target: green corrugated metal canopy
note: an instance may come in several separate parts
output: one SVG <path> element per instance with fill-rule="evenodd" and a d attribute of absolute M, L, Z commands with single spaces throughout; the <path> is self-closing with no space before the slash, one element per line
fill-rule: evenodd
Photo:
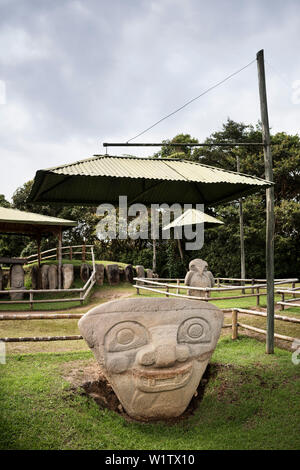
<path fill-rule="evenodd" d="M 60 218 L 52 217 L 30 212 L 22 211 L 16 209 L 0 207 L 0 233 L 13 233 L 34 234 L 42 232 L 55 232 L 56 229 L 62 229 L 77 225 L 77 222 Z"/>
<path fill-rule="evenodd" d="M 42 203 L 88 204 L 96 205 L 102 202 L 117 203 L 120 195 L 128 195 L 128 204 L 137 201 L 145 204 L 165 202 L 171 204 L 175 202 L 192 204 L 201 203 L 208 205 L 237 199 L 238 197 L 253 193 L 272 184 L 265 180 L 256 177 L 233 172 L 186 160 L 128 157 L 120 157 L 105 155 L 96 155 L 91 158 L 73 163 L 37 171 L 31 193 L 27 201 Z"/>

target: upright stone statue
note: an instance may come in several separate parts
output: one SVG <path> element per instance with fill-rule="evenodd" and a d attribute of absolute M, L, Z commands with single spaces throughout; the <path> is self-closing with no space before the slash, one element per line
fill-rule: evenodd
<path fill-rule="evenodd" d="M 104 265 L 100 264 L 95 264 L 96 275 L 95 273 L 96 284 L 99 286 L 102 286 L 104 281 Z"/>
<path fill-rule="evenodd" d="M 9 283 L 9 278 L 10 276 L 9 271 L 5 270 L 3 270 L 2 273 L 2 288 L 3 290 L 6 289 Z"/>
<path fill-rule="evenodd" d="M 202 301 L 183 299 L 147 298 L 140 299 L 134 298 L 107 302 L 92 309 L 80 319 L 78 324 L 80 332 L 88 344 L 102 368 L 124 408 L 130 416 L 140 419 L 155 419 L 175 417 L 184 412 L 196 390 L 219 338 L 223 321 L 223 312 L 215 306 Z"/>
<path fill-rule="evenodd" d="M 90 266 L 86 263 L 82 263 L 80 267 L 80 276 L 82 281 L 86 283 L 90 276 Z"/>
<path fill-rule="evenodd" d="M 125 273 L 124 268 L 119 267 L 119 276 L 120 282 L 125 282 Z"/>
<path fill-rule="evenodd" d="M 116 264 L 109 264 L 111 265 L 107 265 L 106 268 L 107 278 L 110 285 L 115 285 L 119 284 L 120 280 L 119 270 L 119 266 Z"/>
<path fill-rule="evenodd" d="M 53 264 L 49 266 L 48 275 L 49 289 L 57 289 L 58 285 L 58 269 L 57 265 Z"/>
<path fill-rule="evenodd" d="M 137 277 L 145 278 L 146 277 L 145 274 L 145 270 L 143 266 L 141 265 L 137 265 L 136 268 Z"/>
<path fill-rule="evenodd" d="M 40 287 L 40 271 L 38 266 L 37 265 L 33 265 L 31 269 L 30 276 L 31 274 L 31 285 L 32 289 L 39 289 Z"/>
<path fill-rule="evenodd" d="M 133 284 L 134 272 L 133 267 L 131 264 L 127 264 L 124 269 L 125 275 L 125 281 L 130 283 Z"/>
<path fill-rule="evenodd" d="M 62 269 L 63 285 L 63 289 L 70 289 L 74 281 L 74 268 L 73 264 L 63 264 Z"/>
<path fill-rule="evenodd" d="M 15 264 L 11 266 L 10 273 L 10 288 L 13 290 L 20 289 L 20 290 L 24 289 L 24 271 L 22 265 L 18 264 Z M 10 296 L 11 300 L 22 300 L 23 298 L 23 293 L 10 293 Z"/>
<path fill-rule="evenodd" d="M 150 279 L 152 279 L 154 276 L 153 270 L 149 269 L 146 269 L 146 277 Z"/>
<path fill-rule="evenodd" d="M 45 264 L 44 263 L 41 267 L 41 288 L 44 289 L 49 289 L 49 280 L 48 275 L 49 269 L 49 265 Z"/>
<path fill-rule="evenodd" d="M 213 287 L 215 283 L 214 277 L 210 271 L 207 270 L 208 266 L 207 262 L 201 259 L 193 259 L 189 264 L 189 270 L 185 278 L 185 285 L 193 287 Z M 188 290 L 188 295 L 193 296 L 201 297 L 205 295 L 205 291 L 192 290 Z"/>

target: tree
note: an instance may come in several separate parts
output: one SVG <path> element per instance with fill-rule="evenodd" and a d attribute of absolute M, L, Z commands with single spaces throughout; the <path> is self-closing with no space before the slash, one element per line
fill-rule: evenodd
<path fill-rule="evenodd" d="M 275 276 L 280 277 L 299 277 L 300 255 L 299 251 L 300 241 L 300 140 L 299 135 L 291 135 L 281 132 L 271 136 L 275 187 Z M 204 141 L 215 145 L 211 147 L 200 147 L 190 148 L 183 157 L 205 164 L 229 170 L 236 171 L 236 155 L 240 157 L 241 172 L 247 174 L 265 178 L 264 160 L 262 147 L 253 145 L 229 148 L 218 145 L 218 142 L 262 142 L 261 126 L 259 122 L 256 126 L 235 122 L 228 118 L 227 122 L 223 124 L 221 131 L 215 132 Z M 237 202 L 232 202 L 228 204 L 221 204 L 212 208 L 205 208 L 206 212 L 224 221 L 223 226 L 205 231 L 205 243 L 200 252 L 189 252 L 184 254 L 188 260 L 198 257 L 206 259 L 215 275 L 230 277 L 240 277 L 239 223 L 238 206 Z M 265 190 L 243 199 L 246 261 L 246 271 L 249 277 L 265 277 Z M 188 135 L 179 134 L 171 141 L 196 141 Z M 161 149 L 161 156 L 170 151 L 170 146 Z"/>

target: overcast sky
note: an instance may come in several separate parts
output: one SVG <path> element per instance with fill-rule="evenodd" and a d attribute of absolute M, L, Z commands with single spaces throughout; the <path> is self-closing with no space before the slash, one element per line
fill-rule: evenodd
<path fill-rule="evenodd" d="M 16 188 L 34 177 L 36 170 L 90 157 L 95 153 L 105 153 L 101 142 L 110 141 L 126 141 L 178 107 L 254 59 L 258 50 L 265 49 L 270 124 L 273 132 L 299 133 L 300 118 L 300 0 L 206 0 L 0 0 L 0 155 L 1 161 L 0 192 L 10 199 Z M 255 124 L 260 117 L 258 96 L 256 63 L 254 63 L 232 79 L 162 123 L 136 141 L 151 142 L 173 137 L 178 133 L 188 133 L 201 140 L 220 128 L 227 118 Z M 145 150 L 137 149 L 112 148 L 110 154 L 121 155 L 125 153 L 145 155 Z"/>

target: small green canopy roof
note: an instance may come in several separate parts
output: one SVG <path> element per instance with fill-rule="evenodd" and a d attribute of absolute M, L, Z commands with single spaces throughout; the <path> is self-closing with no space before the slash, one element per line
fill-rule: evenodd
<path fill-rule="evenodd" d="M 0 233 L 4 233 L 8 232 L 12 233 L 35 234 L 41 232 L 52 232 L 59 228 L 65 228 L 77 225 L 77 222 L 60 218 L 52 217 L 30 212 L 22 211 L 15 209 L 0 207 Z"/>
<path fill-rule="evenodd" d="M 136 201 L 146 204 L 164 202 L 171 204 L 175 202 L 212 205 L 217 203 L 236 199 L 241 196 L 255 192 L 272 184 L 266 180 L 201 164 L 197 162 L 183 160 L 130 157 L 118 157 L 106 155 L 97 155 L 88 159 L 52 168 L 37 171 L 28 201 L 42 203 L 46 202 L 96 205 L 102 202 L 118 203 L 120 195 L 127 195 L 129 204 Z"/>
<path fill-rule="evenodd" d="M 166 226 L 161 229 L 166 230 L 177 227 L 182 226 L 186 226 L 196 224 L 205 223 L 207 228 L 211 228 L 215 226 L 224 224 L 223 222 L 201 211 L 194 209 L 189 209 L 186 211 L 172 222 Z"/>

